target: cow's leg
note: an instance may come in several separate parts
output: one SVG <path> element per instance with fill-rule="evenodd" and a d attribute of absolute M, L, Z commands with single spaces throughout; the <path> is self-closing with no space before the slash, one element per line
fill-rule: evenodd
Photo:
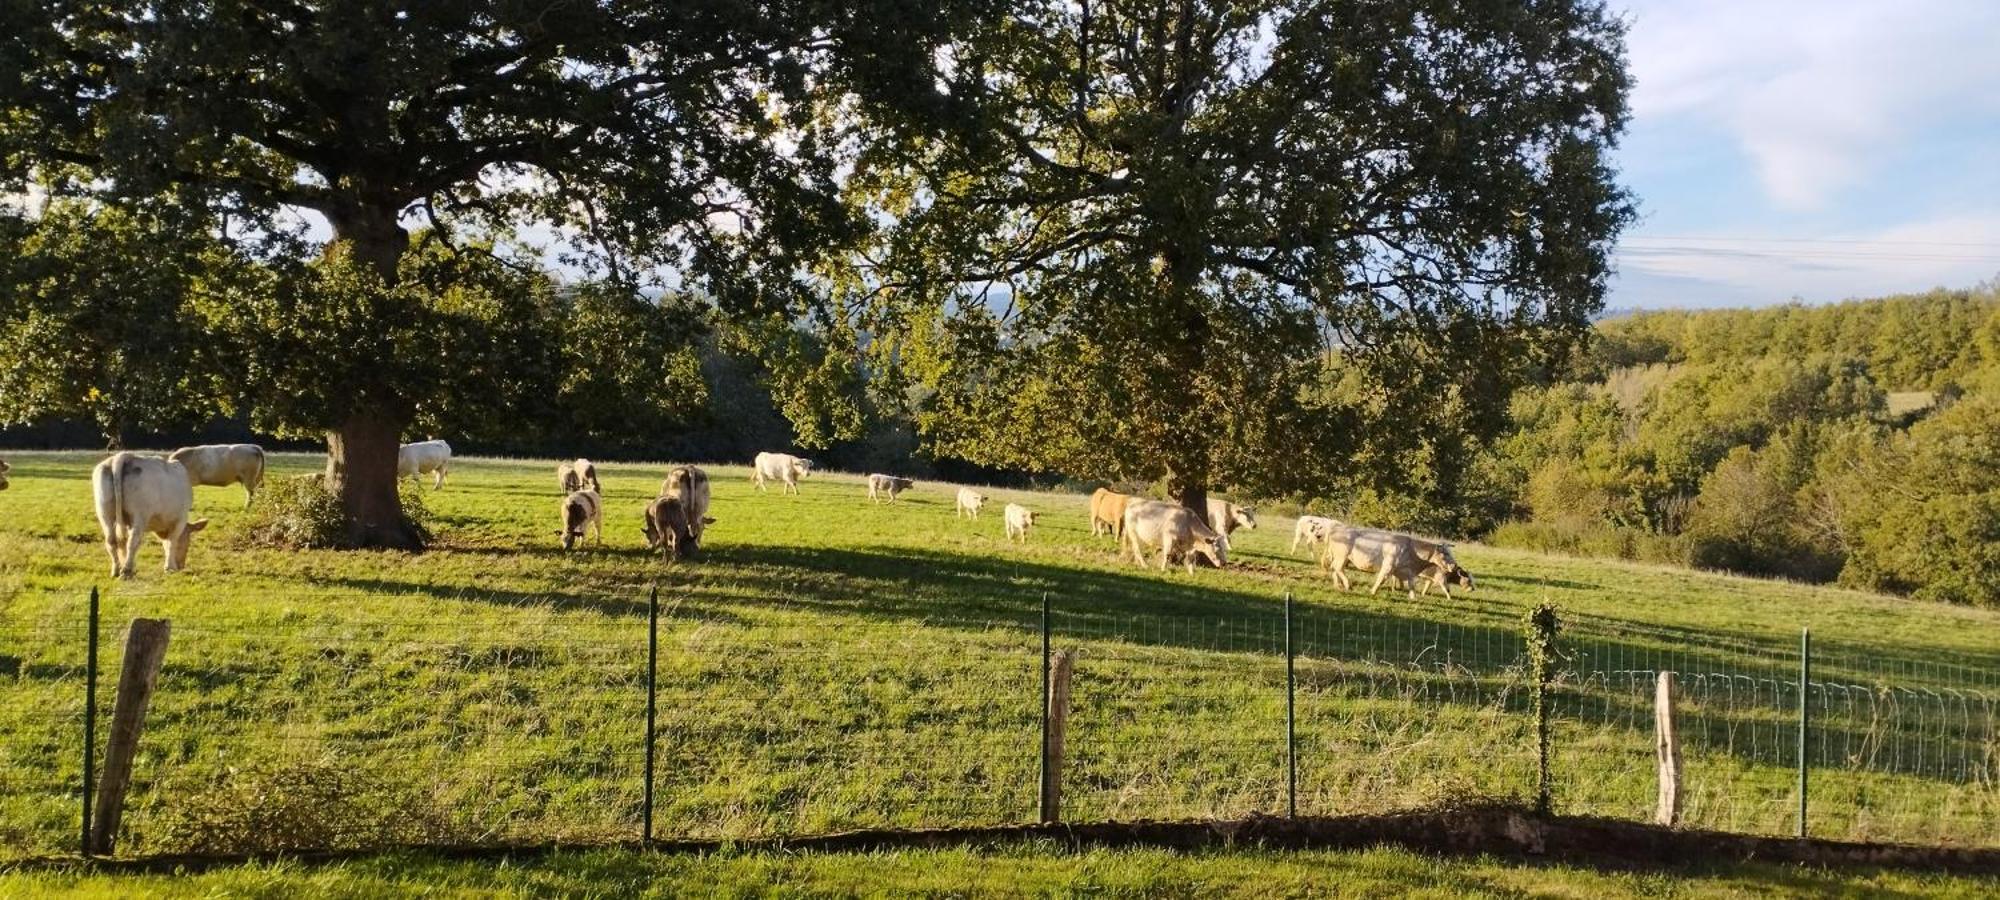
<path fill-rule="evenodd" d="M 122 572 L 122 560 L 119 552 L 124 536 L 123 532 L 115 523 L 104 530 L 104 539 L 106 550 L 111 562 L 111 577 L 115 578 L 120 576 Z"/>
<path fill-rule="evenodd" d="M 1370 590 L 1370 597 L 1375 596 L 1381 587 L 1389 576 L 1391 570 L 1389 565 L 1385 564 L 1381 566 Z"/>
<path fill-rule="evenodd" d="M 125 554 L 120 577 L 129 578 L 134 577 L 136 570 L 136 558 L 145 538 L 145 529 L 134 526 L 128 526 L 125 530 Z"/>

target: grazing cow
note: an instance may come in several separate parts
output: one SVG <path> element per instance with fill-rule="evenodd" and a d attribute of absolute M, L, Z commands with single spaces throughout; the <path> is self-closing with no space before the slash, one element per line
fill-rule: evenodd
<path fill-rule="evenodd" d="M 1340 527 L 1342 523 L 1332 518 L 1312 515 L 1302 515 L 1296 521 L 1291 551 L 1296 553 L 1302 541 L 1309 550 L 1325 542 L 1334 528 Z"/>
<path fill-rule="evenodd" d="M 781 493 L 798 493 L 797 481 L 810 475 L 813 464 L 811 460 L 787 454 L 761 452 L 754 458 L 753 481 L 760 491 L 766 490 L 766 481 L 775 480 L 781 483 Z"/>
<path fill-rule="evenodd" d="M 587 488 L 601 494 L 603 490 L 593 463 L 587 459 L 580 458 L 559 464 L 557 471 L 559 487 L 566 494 Z"/>
<path fill-rule="evenodd" d="M 869 474 L 868 479 L 868 498 L 879 503 L 878 496 L 886 496 L 888 502 L 893 504 L 901 492 L 914 486 L 914 481 L 909 478 L 882 474 Z"/>
<path fill-rule="evenodd" d="M 1212 529 L 1190 510 L 1176 504 L 1136 499 L 1127 504 L 1123 517 L 1121 541 L 1136 563 L 1145 566 L 1144 551 L 1148 545 L 1160 547 L 1159 568 L 1164 572 L 1171 558 L 1184 560 L 1188 574 L 1193 574 L 1197 555 L 1219 568 L 1226 563 L 1226 538 Z"/>
<path fill-rule="evenodd" d="M 1420 578 L 1433 580 L 1450 599 L 1448 582 L 1471 585 L 1471 576 L 1455 560 L 1448 544 L 1385 530 L 1347 527 L 1332 528 L 1321 561 L 1322 568 L 1329 569 L 1344 591 L 1352 587 L 1344 573 L 1349 564 L 1365 573 L 1376 573 L 1370 592 L 1372 597 L 1389 578 L 1395 578 L 1413 601 L 1417 598 L 1416 583 Z"/>
<path fill-rule="evenodd" d="M 1250 507 L 1242 507 L 1218 498 L 1208 498 L 1206 502 L 1207 516 L 1207 524 L 1214 530 L 1226 537 L 1239 527 L 1246 527 L 1252 530 L 1256 530 L 1255 509 Z"/>
<path fill-rule="evenodd" d="M 398 453 L 398 478 L 407 477 L 420 480 L 421 475 L 435 473 L 433 489 L 440 489 L 446 476 L 452 453 L 449 444 L 442 440 L 430 440 L 402 445 Z"/>
<path fill-rule="evenodd" d="M 697 545 L 705 529 L 705 525 L 712 522 L 707 516 L 710 505 L 711 494 L 708 480 L 704 470 L 696 466 L 686 465 L 673 468 L 661 486 L 659 497 L 679 497 L 687 515 L 689 530 Z M 690 547 L 690 552 L 698 547 Z"/>
<path fill-rule="evenodd" d="M 265 475 L 265 451 L 259 446 L 252 444 L 223 444 L 186 447 L 176 450 L 167 457 L 170 461 L 179 462 L 187 469 L 192 484 L 198 486 L 226 486 L 240 482 L 246 489 L 246 508 L 252 501 Z"/>
<path fill-rule="evenodd" d="M 699 548 L 699 539 L 695 530 L 698 525 L 713 524 L 715 519 L 706 517 L 690 517 L 686 506 L 680 496 L 669 495 L 657 498 L 646 509 L 644 526 L 649 549 L 659 549 L 668 560 L 677 560 L 694 554 Z"/>
<path fill-rule="evenodd" d="M 559 532 L 563 549 L 567 551 L 583 538 L 586 527 L 591 529 L 598 544 L 602 545 L 602 505 L 601 498 L 597 491 L 587 488 L 570 492 L 561 503 L 562 528 Z"/>
<path fill-rule="evenodd" d="M 1125 508 L 1134 497 L 1099 487 L 1092 495 L 1090 501 L 1091 531 L 1093 536 L 1106 533 L 1122 539 L 1123 519 Z"/>
<path fill-rule="evenodd" d="M 957 491 L 956 500 L 956 511 L 959 516 L 977 518 L 987 498 L 983 495 L 970 488 L 962 487 Z"/>
<path fill-rule="evenodd" d="M 1010 540 L 1018 537 L 1021 542 L 1025 543 L 1030 529 L 1035 521 L 1037 514 L 1018 504 L 1008 503 L 1003 511 L 1006 535 Z"/>
<path fill-rule="evenodd" d="M 130 578 L 135 574 L 136 556 L 146 533 L 151 532 L 161 539 L 165 547 L 165 571 L 183 570 L 193 535 L 206 527 L 207 519 L 190 521 L 193 499 L 192 485 L 186 467 L 177 462 L 122 451 L 97 464 L 92 473 L 95 506 L 114 577 Z"/>
<path fill-rule="evenodd" d="M 4 460 L 0 460 L 0 490 L 5 490 L 8 486 L 8 480 L 5 474 L 12 468 Z"/>

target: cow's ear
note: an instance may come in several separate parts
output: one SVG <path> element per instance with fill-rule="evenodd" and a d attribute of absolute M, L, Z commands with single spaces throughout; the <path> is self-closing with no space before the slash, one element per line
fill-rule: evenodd
<path fill-rule="evenodd" d="M 209 520 L 205 519 L 201 519 L 188 523 L 185 527 L 185 531 L 190 534 L 201 531 L 207 527 Z"/>
<path fill-rule="evenodd" d="M 704 516 L 701 520 L 703 524 L 714 524 L 717 520 L 712 517 L 708 517 Z"/>

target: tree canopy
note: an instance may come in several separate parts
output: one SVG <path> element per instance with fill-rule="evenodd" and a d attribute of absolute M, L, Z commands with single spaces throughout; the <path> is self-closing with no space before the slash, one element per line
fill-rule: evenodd
<path fill-rule="evenodd" d="M 1627 115 L 1622 27 L 1598 3 L 1472 4 L 1424 0 L 1191 0 L 1184 3 L 1017 3 L 1007 21 L 949 45 L 946 93 L 977 109 L 977 120 L 943 138 L 877 139 L 862 156 L 850 190 L 893 227 L 858 257 L 840 307 L 882 387 L 913 405 L 925 439 L 972 461 L 1112 479 L 1168 479 L 1173 495 L 1195 506 L 1212 484 L 1268 491 L 1299 490 L 1359 463 L 1390 479 L 1422 474 L 1447 485 L 1458 477 L 1465 444 L 1498 431 L 1511 387 L 1563 357 L 1602 304 L 1607 251 L 1632 210 L 1606 159 Z"/>

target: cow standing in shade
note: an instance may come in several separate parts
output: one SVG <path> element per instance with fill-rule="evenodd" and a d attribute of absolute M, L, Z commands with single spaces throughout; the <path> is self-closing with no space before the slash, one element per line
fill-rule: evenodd
<path fill-rule="evenodd" d="M 587 488 L 602 495 L 603 491 L 594 463 L 587 459 L 579 458 L 572 461 L 559 464 L 557 471 L 559 487 L 565 494 Z"/>
<path fill-rule="evenodd" d="M 6 490 L 9 483 L 6 474 L 11 468 L 4 460 L 0 460 L 0 490 Z"/>
<path fill-rule="evenodd" d="M 600 495 L 595 490 L 585 489 L 571 491 L 563 500 L 561 506 L 562 528 L 559 532 L 563 549 L 570 550 L 582 538 L 587 527 L 591 530 L 597 543 L 602 545 L 602 517 L 603 509 Z"/>
<path fill-rule="evenodd" d="M 1145 566 L 1144 551 L 1149 546 L 1159 547 L 1159 569 L 1164 572 L 1172 558 L 1182 559 L 1189 574 L 1193 573 L 1197 555 L 1218 568 L 1226 563 L 1226 539 L 1212 529 L 1190 510 L 1176 504 L 1147 500 L 1135 500 L 1127 505 L 1124 513 L 1121 540 L 1138 565 Z"/>
<path fill-rule="evenodd" d="M 183 570 L 193 535 L 206 528 L 207 519 L 190 521 L 193 499 L 193 486 L 185 466 L 177 462 L 122 451 L 100 462 L 91 472 L 95 507 L 114 577 L 129 578 L 135 574 L 136 557 L 146 532 L 160 537 L 165 549 L 165 572 Z"/>
<path fill-rule="evenodd" d="M 259 446 L 252 444 L 221 444 L 179 448 L 168 456 L 168 460 L 180 463 L 186 468 L 192 485 L 225 487 L 232 484 L 242 483 L 246 491 L 246 508 L 250 505 L 264 478 L 266 465 L 265 451 Z"/>
<path fill-rule="evenodd" d="M 811 460 L 788 454 L 761 452 L 754 458 L 752 480 L 760 491 L 766 490 L 766 481 L 778 481 L 781 485 L 781 493 L 799 493 L 798 481 L 809 476 L 813 465 Z"/>
<path fill-rule="evenodd" d="M 452 454 L 449 444 L 441 439 L 401 445 L 398 454 L 398 477 L 420 479 L 422 475 L 435 473 L 433 489 L 440 489 L 446 477 Z"/>
<path fill-rule="evenodd" d="M 886 497 L 888 503 L 895 503 L 900 493 L 914 486 L 914 481 L 910 478 L 881 474 L 870 474 L 868 478 L 868 497 L 873 502 L 881 502 L 877 497 Z"/>
<path fill-rule="evenodd" d="M 1028 534 L 1036 519 L 1036 514 L 1021 505 L 1010 503 L 1003 509 L 1004 526 L 1007 537 L 1011 540 L 1018 538 L 1022 543 L 1026 542 Z"/>

